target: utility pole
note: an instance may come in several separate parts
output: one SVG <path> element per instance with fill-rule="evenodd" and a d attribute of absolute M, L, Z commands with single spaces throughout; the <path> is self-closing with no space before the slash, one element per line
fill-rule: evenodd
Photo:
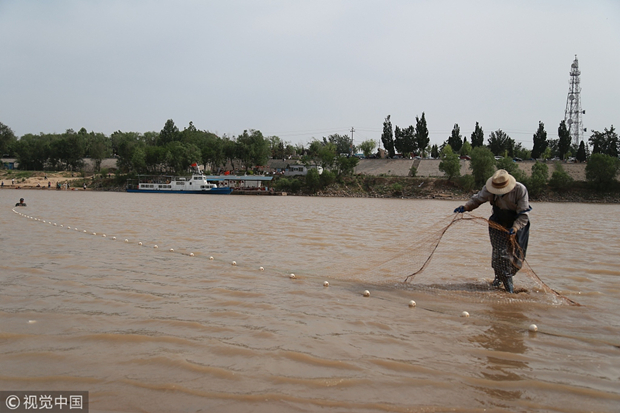
<path fill-rule="evenodd" d="M 351 127 L 351 131 L 350 129 L 351 135 L 351 140 L 350 151 L 350 155 L 353 155 L 353 145 L 354 147 L 353 140 L 353 135 L 355 131 L 354 127 Z"/>

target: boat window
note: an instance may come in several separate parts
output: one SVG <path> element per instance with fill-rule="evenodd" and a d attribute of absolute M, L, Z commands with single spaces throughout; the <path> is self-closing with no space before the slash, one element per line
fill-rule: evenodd
<path fill-rule="evenodd" d="M 176 185 L 184 185 L 184 182 L 176 182 Z"/>

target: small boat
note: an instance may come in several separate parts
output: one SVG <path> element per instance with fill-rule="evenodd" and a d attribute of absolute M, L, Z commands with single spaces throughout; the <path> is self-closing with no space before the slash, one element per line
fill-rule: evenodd
<path fill-rule="evenodd" d="M 193 174 L 191 178 L 185 177 L 163 176 L 139 176 L 139 180 L 128 180 L 126 192 L 139 193 L 178 193 L 201 194 L 228 194 L 232 193 L 233 189 L 227 186 L 223 187 L 218 187 L 218 185 L 207 181 L 206 175 L 198 174 Z"/>

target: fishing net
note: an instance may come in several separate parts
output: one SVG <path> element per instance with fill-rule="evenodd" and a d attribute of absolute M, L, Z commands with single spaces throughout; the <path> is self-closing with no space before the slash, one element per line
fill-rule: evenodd
<path fill-rule="evenodd" d="M 482 297 L 507 297 L 518 300 L 541 298 L 545 298 L 557 303 L 575 305 L 579 304 L 562 295 L 546 284 L 531 267 L 527 261 L 525 252 L 517 242 L 515 235 L 509 235 L 507 230 L 500 225 L 485 218 L 466 213 L 453 215 L 416 234 L 415 239 L 410 245 L 398 249 L 393 255 L 371 263 L 367 262 L 367 271 L 374 273 L 384 280 L 401 277 L 405 289 L 433 291 L 438 294 L 457 291 Z M 513 275 L 514 294 L 508 294 L 501 279 L 495 282 L 495 275 L 497 273 Z M 404 274 L 403 269 L 410 270 Z"/>

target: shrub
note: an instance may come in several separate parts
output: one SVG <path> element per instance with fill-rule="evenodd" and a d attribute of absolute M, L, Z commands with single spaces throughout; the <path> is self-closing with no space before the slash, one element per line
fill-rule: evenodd
<path fill-rule="evenodd" d="M 439 170 L 445 173 L 450 181 L 454 177 L 460 176 L 460 163 L 458 155 L 453 152 L 450 145 L 446 145 L 443 150 L 441 156 L 441 161 L 439 165 Z"/>
<path fill-rule="evenodd" d="M 409 172 L 409 176 L 414 177 L 415 177 L 417 173 L 417 169 L 416 167 L 412 165 Z"/>
<path fill-rule="evenodd" d="M 519 167 L 517 163 L 508 157 L 504 157 L 496 161 L 496 165 L 497 169 L 504 169 L 514 177 L 518 182 L 525 183 L 527 180 L 527 176 Z"/>
<path fill-rule="evenodd" d="M 544 177 L 545 181 L 548 179 L 549 175 L 548 171 L 548 167 L 546 163 L 538 162 L 536 162 L 532 167 L 532 175 L 537 174 L 539 174 Z"/>
<path fill-rule="evenodd" d="M 461 176 L 459 179 L 459 183 L 462 189 L 466 191 L 470 191 L 476 188 L 476 183 L 475 179 L 473 175 L 467 174 L 468 175 Z"/>
<path fill-rule="evenodd" d="M 289 179 L 285 177 L 282 177 L 274 183 L 274 187 L 279 191 L 290 192 L 298 192 L 301 188 L 301 182 L 297 179 L 293 178 Z"/>
<path fill-rule="evenodd" d="M 314 193 L 321 188 L 321 180 L 320 175 L 317 169 L 309 169 L 305 177 L 305 185 L 309 192 Z"/>
<path fill-rule="evenodd" d="M 336 174 L 333 172 L 328 170 L 324 170 L 322 174 L 320 176 L 322 187 L 326 187 L 332 184 L 336 181 Z"/>
<path fill-rule="evenodd" d="M 549 184 L 554 190 L 558 191 L 563 190 L 569 187 L 573 182 L 573 178 L 569 174 L 565 172 L 561 163 L 557 162 L 555 164 L 555 170 L 552 174 L 550 181 L 549 179 Z"/>
<path fill-rule="evenodd" d="M 399 183 L 394 183 L 391 185 L 391 189 L 394 195 L 401 195 L 403 190 L 403 186 Z"/>
<path fill-rule="evenodd" d="M 522 181 L 528 189 L 528 191 L 531 195 L 536 196 L 540 195 L 540 194 L 547 185 L 548 173 L 548 166 L 544 163 L 538 162 L 533 165 L 532 170 L 532 174 L 530 178 Z"/>
<path fill-rule="evenodd" d="M 599 189 L 604 189 L 614 181 L 620 167 L 620 160 L 616 157 L 611 156 L 599 153 L 592 154 L 586 166 L 586 179 Z"/>
<path fill-rule="evenodd" d="M 491 177 L 495 171 L 495 161 L 493 153 L 486 147 L 479 146 L 474 148 L 473 149 L 471 155 L 470 168 L 474 177 L 476 184 L 483 185 L 489 177 Z"/>
<path fill-rule="evenodd" d="M 472 175 L 467 174 L 469 175 L 464 175 L 459 178 L 459 184 L 461 188 L 465 191 L 471 191 L 475 189 L 476 187 L 476 178 Z"/>

